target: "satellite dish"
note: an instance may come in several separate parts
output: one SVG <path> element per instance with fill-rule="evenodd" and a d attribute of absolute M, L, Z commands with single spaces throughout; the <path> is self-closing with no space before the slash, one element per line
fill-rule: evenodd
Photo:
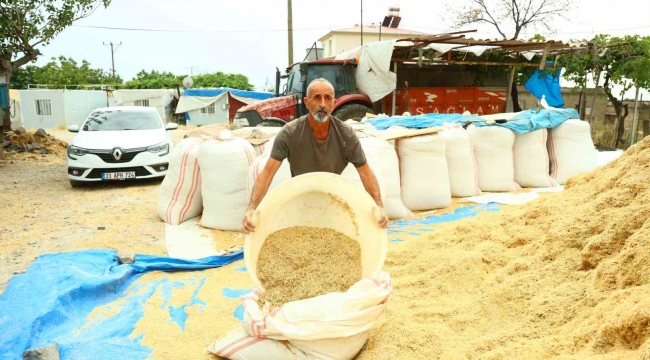
<path fill-rule="evenodd" d="M 182 81 L 182 85 L 186 88 L 191 88 L 193 85 L 193 80 L 191 76 L 186 76 Z"/>

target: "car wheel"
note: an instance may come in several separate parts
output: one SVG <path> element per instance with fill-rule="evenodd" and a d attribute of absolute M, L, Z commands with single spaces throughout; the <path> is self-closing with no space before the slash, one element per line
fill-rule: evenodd
<path fill-rule="evenodd" d="M 351 120 L 360 121 L 365 117 L 366 113 L 373 113 L 373 111 L 369 108 L 364 105 L 352 103 L 344 105 L 334 111 L 332 115 L 342 121 Z"/>
<path fill-rule="evenodd" d="M 83 182 L 74 180 L 70 180 L 70 183 L 71 187 L 75 188 L 77 187 L 81 187 L 83 184 Z"/>

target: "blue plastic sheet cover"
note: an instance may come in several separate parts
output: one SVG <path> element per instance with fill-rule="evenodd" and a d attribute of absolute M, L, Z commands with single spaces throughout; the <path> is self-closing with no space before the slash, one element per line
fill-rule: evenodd
<path fill-rule="evenodd" d="M 265 92 L 260 92 L 241 90 L 228 88 L 228 90 L 232 95 L 251 99 L 259 100 L 263 100 L 274 97 L 275 95 L 276 94 Z"/>
<path fill-rule="evenodd" d="M 484 122 L 475 123 L 474 125 L 478 127 L 485 126 L 498 126 L 507 128 L 518 134 L 522 134 L 542 129 L 543 128 L 553 128 L 570 119 L 579 119 L 579 114 L 575 109 L 572 108 L 568 109 L 541 109 L 543 110 L 529 109 L 518 114 L 505 123 L 497 123 L 489 125 Z"/>
<path fill-rule="evenodd" d="M 275 96 L 273 93 L 241 90 L 229 88 L 216 88 L 214 89 L 187 89 L 183 91 L 183 96 L 210 97 L 216 97 L 222 94 L 227 91 L 231 93 L 232 95 L 256 100 L 264 100 Z"/>
<path fill-rule="evenodd" d="M 563 108 L 565 104 L 561 94 L 561 90 L 559 81 L 560 77 L 560 73 L 553 75 L 552 73 L 546 74 L 537 70 L 533 74 L 525 84 L 525 88 L 534 95 L 537 99 L 541 100 L 543 95 L 545 95 L 545 99 L 549 106 L 559 108 Z"/>
<path fill-rule="evenodd" d="M 184 96 L 208 97 L 216 97 L 229 90 L 226 88 L 218 88 L 216 89 L 188 89 L 184 90 L 183 95 Z"/>
<path fill-rule="evenodd" d="M 139 343 L 140 338 L 129 338 L 137 322 L 144 314 L 144 304 L 155 291 L 157 287 L 148 287 L 129 300 L 119 315 L 102 322 L 101 326 L 83 328 L 88 316 L 95 308 L 112 302 L 122 297 L 125 290 L 145 273 L 153 271 L 169 271 L 196 270 L 220 267 L 243 258 L 243 252 L 205 258 L 194 261 L 147 255 L 137 255 L 134 265 L 118 265 L 116 250 L 91 250 L 78 252 L 44 255 L 36 259 L 24 274 L 13 276 L 0 299 L 0 359 L 21 359 L 24 351 L 56 343 L 62 359 L 111 359 L 134 358 L 143 359 L 150 356 L 151 349 Z"/>
<path fill-rule="evenodd" d="M 378 117 L 366 120 L 366 122 L 374 126 L 378 130 L 384 130 L 392 126 L 403 126 L 409 128 L 425 128 L 442 126 L 444 122 L 453 123 L 464 121 L 483 121 L 482 118 L 475 116 L 468 116 L 460 114 L 423 114 L 421 115 L 390 117 Z"/>

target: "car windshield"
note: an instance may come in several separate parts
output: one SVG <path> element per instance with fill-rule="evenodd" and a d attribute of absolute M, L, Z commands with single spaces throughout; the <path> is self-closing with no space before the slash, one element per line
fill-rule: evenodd
<path fill-rule="evenodd" d="M 116 131 L 139 130 L 149 130 L 162 128 L 162 122 L 156 112 L 142 111 L 114 110 L 96 111 L 91 114 L 83 126 L 83 131 Z"/>

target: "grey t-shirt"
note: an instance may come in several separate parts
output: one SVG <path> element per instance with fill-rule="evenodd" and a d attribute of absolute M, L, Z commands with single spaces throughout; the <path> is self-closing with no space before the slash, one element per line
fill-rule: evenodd
<path fill-rule="evenodd" d="M 275 138 L 270 157 L 278 161 L 288 159 L 291 169 L 292 176 L 300 175 L 311 172 L 328 172 L 340 175 L 348 164 L 352 163 L 357 168 L 365 165 L 367 161 L 359 140 L 353 129 L 335 117 L 330 116 L 330 122 L 328 136 L 325 140 L 316 140 L 309 126 L 307 114 L 285 125 Z"/>

